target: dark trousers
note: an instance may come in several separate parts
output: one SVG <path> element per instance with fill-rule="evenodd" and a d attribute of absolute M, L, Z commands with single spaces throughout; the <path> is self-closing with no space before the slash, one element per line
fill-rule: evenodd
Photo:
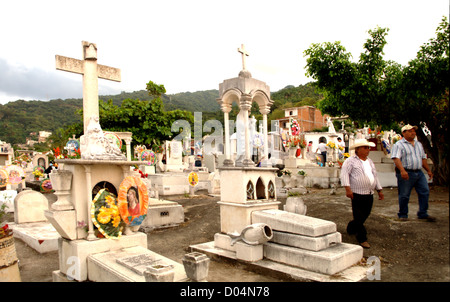
<path fill-rule="evenodd" d="M 360 244 L 361 243 L 367 241 L 367 232 L 364 226 L 364 223 L 369 216 L 373 205 L 373 195 L 369 194 L 370 195 L 362 195 L 353 193 L 352 206 L 353 220 L 348 223 L 347 229 L 347 233 L 351 235 L 356 235 L 356 238 Z"/>

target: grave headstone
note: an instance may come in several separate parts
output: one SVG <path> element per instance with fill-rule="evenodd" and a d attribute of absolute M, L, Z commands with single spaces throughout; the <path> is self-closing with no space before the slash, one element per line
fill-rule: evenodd
<path fill-rule="evenodd" d="M 17 194 L 14 200 L 14 217 L 15 223 L 22 223 L 43 221 L 47 221 L 43 211 L 48 210 L 49 207 L 47 198 L 41 193 L 36 191 L 30 190 L 26 190 Z"/>

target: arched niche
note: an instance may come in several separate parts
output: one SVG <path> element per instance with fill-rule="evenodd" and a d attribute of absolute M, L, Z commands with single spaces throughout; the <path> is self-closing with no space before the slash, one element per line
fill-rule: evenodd
<path fill-rule="evenodd" d="M 255 192 L 255 188 L 251 180 L 247 183 L 246 192 L 247 196 L 247 200 L 248 199 L 252 200 L 256 198 L 254 196 Z"/>
<path fill-rule="evenodd" d="M 271 199 L 275 199 L 275 186 L 271 179 L 268 184 L 268 198 Z"/>
<path fill-rule="evenodd" d="M 92 199 L 94 199 L 97 194 L 101 189 L 105 189 L 116 196 L 118 196 L 118 192 L 114 185 L 109 182 L 105 181 L 101 181 L 94 186 L 92 190 Z"/>
<path fill-rule="evenodd" d="M 264 184 L 261 178 L 259 177 L 256 183 L 256 199 L 266 199 L 266 189 Z"/>

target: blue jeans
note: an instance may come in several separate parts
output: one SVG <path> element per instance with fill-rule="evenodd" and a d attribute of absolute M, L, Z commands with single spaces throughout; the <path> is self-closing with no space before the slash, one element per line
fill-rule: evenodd
<path fill-rule="evenodd" d="M 418 196 L 419 206 L 419 210 L 417 213 L 418 218 L 424 218 L 428 217 L 427 211 L 428 209 L 429 192 L 429 188 L 427 180 L 423 172 L 420 170 L 416 172 L 407 172 L 409 176 L 409 180 L 405 180 L 402 178 L 400 173 L 396 173 L 398 188 L 399 207 L 398 218 L 408 218 L 408 205 L 411 192 L 414 187 Z"/>

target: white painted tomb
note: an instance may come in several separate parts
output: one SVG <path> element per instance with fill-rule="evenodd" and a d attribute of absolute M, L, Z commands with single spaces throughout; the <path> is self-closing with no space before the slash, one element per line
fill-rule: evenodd
<path fill-rule="evenodd" d="M 14 198 L 14 223 L 9 224 L 13 231 L 14 237 L 20 239 L 29 246 L 40 253 L 44 253 L 57 250 L 58 248 L 58 239 L 61 237 L 56 230 L 47 219 L 44 214 L 49 207 L 49 203 L 46 197 L 42 193 L 31 190 L 23 190 Z"/>
<path fill-rule="evenodd" d="M 174 271 L 175 281 L 185 281 L 187 278 L 182 265 L 162 256 L 147 250 L 147 235 L 137 231 L 139 224 L 130 224 L 128 217 L 121 214 L 122 221 L 129 221 L 119 237 L 97 238 L 91 211 L 93 200 L 99 191 L 105 189 L 116 196 L 124 190 L 121 186 L 123 180 L 128 177 L 140 179 L 139 173 L 132 171 L 130 167 L 141 162 L 128 161 L 111 139 L 106 138 L 100 127 L 98 111 L 98 77 L 110 80 L 120 81 L 120 70 L 97 64 L 97 49 L 95 44 L 82 41 L 83 51 L 83 61 L 57 56 L 57 69 L 83 74 L 83 96 L 84 134 L 81 138 L 81 159 L 55 160 L 61 168 L 49 174 L 58 199 L 49 210 L 45 211 L 45 215 L 61 236 L 58 246 L 59 258 L 59 270 L 52 273 L 54 282 L 75 281 L 145 281 L 149 279 L 130 267 L 125 260 L 131 257 L 137 261 L 143 260 L 145 266 L 163 265 Z M 129 192 L 125 190 L 126 206 L 129 210 Z M 146 185 L 141 183 L 142 192 L 148 191 Z M 143 213 L 141 208 L 140 218 L 147 214 L 147 210 Z"/>
<path fill-rule="evenodd" d="M 237 140 L 244 140 L 245 153 L 242 160 L 238 163 L 231 161 L 228 124 L 228 115 L 233 101 L 237 102 L 243 115 L 245 125 L 247 121 L 249 110 L 253 101 L 257 102 L 264 117 L 268 114 L 271 102 L 268 86 L 259 81 L 251 79 L 251 74 L 245 68 L 245 54 L 243 47 L 237 50 L 243 53 L 243 69 L 237 78 L 224 81 L 220 86 L 220 96 L 218 100 L 225 115 L 225 160 L 223 166 L 218 168 L 220 172 L 220 188 L 221 192 L 220 211 L 221 232 L 214 235 L 214 241 L 191 246 L 192 250 L 230 258 L 261 268 L 282 273 L 296 279 L 322 281 L 358 281 L 366 277 L 366 268 L 354 266 L 361 260 L 363 253 L 361 246 L 342 243 L 340 234 L 336 232 L 336 223 L 278 209 L 277 192 L 276 186 L 279 182 L 276 174 L 277 168 L 255 167 L 250 158 L 248 126 Z M 249 229 L 260 231 L 252 233 L 253 237 L 247 238 Z M 264 133 L 267 143 L 267 123 L 265 119 Z M 269 149 L 266 144 L 265 153 Z M 338 272 L 340 276 L 332 276 Z"/>

